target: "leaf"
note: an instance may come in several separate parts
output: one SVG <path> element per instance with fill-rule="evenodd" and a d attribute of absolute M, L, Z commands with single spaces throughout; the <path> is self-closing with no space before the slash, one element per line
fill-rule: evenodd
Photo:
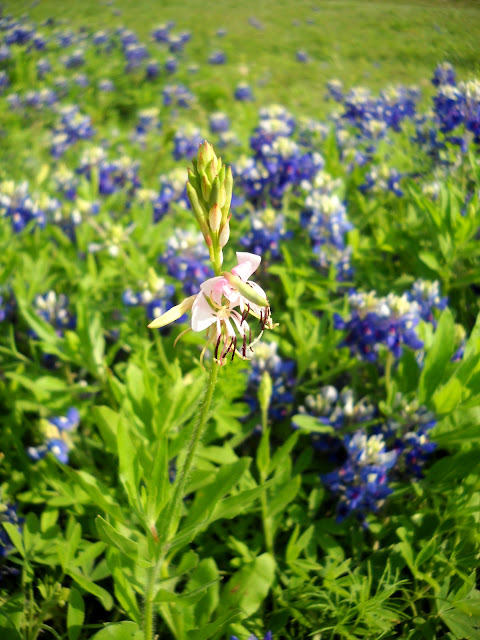
<path fill-rule="evenodd" d="M 80 587 L 98 598 L 106 610 L 110 610 L 113 606 L 113 599 L 109 592 L 95 583 L 75 569 L 69 568 L 67 572 Z"/>
<path fill-rule="evenodd" d="M 144 636 L 139 627 L 135 622 L 129 621 L 124 621 L 119 623 L 111 624 L 100 631 L 90 638 L 90 640 L 143 640 Z"/>
<path fill-rule="evenodd" d="M 297 414 L 292 417 L 292 423 L 298 428 L 309 433 L 329 434 L 334 432 L 334 428 L 329 425 L 322 424 L 318 418 L 312 416 L 301 414 Z"/>
<path fill-rule="evenodd" d="M 68 640 L 77 640 L 81 632 L 85 614 L 85 607 L 83 599 L 80 593 L 77 589 L 73 588 L 70 591 L 69 603 L 67 613 L 67 620 Z"/>
<path fill-rule="evenodd" d="M 247 617 L 252 616 L 260 607 L 262 603 L 267 596 L 273 584 L 276 564 L 274 558 L 268 553 L 264 553 L 252 562 L 246 565 L 232 577 L 223 589 L 220 605 L 220 610 L 235 607 L 239 607 Z"/>
<path fill-rule="evenodd" d="M 106 450 L 113 454 L 117 455 L 117 437 L 118 425 L 120 418 L 120 414 L 107 406 L 93 406 L 93 416 L 105 445 Z"/>
<path fill-rule="evenodd" d="M 191 526 L 202 520 L 209 518 L 209 514 L 213 512 L 221 499 L 238 483 L 250 465 L 252 459 L 248 458 L 243 458 L 231 464 L 225 465 L 220 468 L 216 474 L 214 482 L 198 491 L 189 512 L 185 522 L 186 527 Z"/>
<path fill-rule="evenodd" d="M 117 443 L 119 459 L 119 478 L 124 488 L 130 505 L 138 512 L 138 494 L 137 490 L 138 482 L 138 461 L 136 448 L 131 439 L 127 424 L 125 419 L 121 418 L 118 424 L 117 439 Z"/>
<path fill-rule="evenodd" d="M 115 596 L 129 617 L 138 624 L 141 624 L 141 614 L 135 593 L 131 584 L 127 576 L 124 566 L 125 561 L 120 552 L 115 548 L 110 548 L 109 552 L 107 556 L 114 583 Z"/>
<path fill-rule="evenodd" d="M 453 318 L 448 308 L 443 311 L 441 316 L 434 336 L 434 340 L 432 345 L 426 356 L 424 366 L 420 379 L 419 392 L 419 401 L 425 403 L 429 400 L 441 382 L 447 365 L 453 352 L 455 332 Z"/>
<path fill-rule="evenodd" d="M 97 530 L 101 539 L 106 543 L 115 547 L 120 551 L 133 560 L 140 566 L 144 567 L 148 567 L 152 566 L 152 562 L 144 558 L 142 559 L 140 545 L 119 533 L 114 527 L 104 520 L 101 516 L 97 516 L 96 521 Z"/>
<path fill-rule="evenodd" d="M 462 385 L 458 379 L 453 376 L 446 384 L 436 390 L 432 397 L 432 401 L 437 415 L 444 415 L 450 413 L 456 409 L 461 400 L 462 392 Z"/>
<path fill-rule="evenodd" d="M 455 609 L 451 609 L 447 611 L 440 612 L 439 615 L 458 640 L 480 640 L 480 618 L 472 617 L 462 612 Z"/>
<path fill-rule="evenodd" d="M 147 501 L 146 512 L 148 516 L 149 522 L 155 523 L 159 516 L 163 507 L 167 502 L 170 491 L 168 447 L 168 443 L 166 438 L 160 438 L 153 448 L 153 461 L 147 482 Z"/>

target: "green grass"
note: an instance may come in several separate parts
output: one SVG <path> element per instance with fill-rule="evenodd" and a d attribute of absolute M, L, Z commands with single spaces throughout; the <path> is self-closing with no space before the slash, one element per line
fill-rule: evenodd
<path fill-rule="evenodd" d="M 480 37 L 480 4 L 476 2 L 374 2 L 355 0 L 334 0 L 313 2 L 302 0 L 245 0 L 240 3 L 224 0 L 206 6 L 203 0 L 193 0 L 180 4 L 175 0 L 118 0 L 111 6 L 95 0 L 78 0 L 60 3 L 56 0 L 42 0 L 33 8 L 30 0 L 6 0 L 5 11 L 17 16 L 27 11 L 33 20 L 41 21 L 50 16 L 65 20 L 65 28 L 82 25 L 92 28 L 104 28 L 124 25 L 135 30 L 147 42 L 152 28 L 157 23 L 175 19 L 177 30 L 190 29 L 194 35 L 188 46 L 189 58 L 204 64 L 211 50 L 221 48 L 227 52 L 228 64 L 223 67 L 210 67 L 211 73 L 200 75 L 192 89 L 213 94 L 213 107 L 218 108 L 230 97 L 233 85 L 242 80 L 252 82 L 259 103 L 279 102 L 295 111 L 314 116 L 325 113 L 324 88 L 328 79 L 339 78 L 348 86 L 364 84 L 377 90 L 391 83 L 412 83 L 428 88 L 433 69 L 439 61 L 447 60 L 454 64 L 460 77 L 470 77 L 479 71 L 478 44 Z M 296 63 L 295 54 L 298 49 L 305 49 L 312 58 L 309 64 Z M 247 24 L 249 16 L 255 16 L 265 26 L 261 31 Z M 223 39 L 214 36 L 218 27 L 225 27 L 229 34 Z M 294 20 L 301 22 L 297 27 L 292 24 Z M 118 8 L 122 15 L 113 15 Z M 208 13 L 205 6 L 213 7 Z"/>

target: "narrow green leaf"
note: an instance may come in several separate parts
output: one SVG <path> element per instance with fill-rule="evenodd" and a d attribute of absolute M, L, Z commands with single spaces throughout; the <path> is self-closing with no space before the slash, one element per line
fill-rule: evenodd
<path fill-rule="evenodd" d="M 77 640 L 81 632 L 85 614 L 85 607 L 83 599 L 80 593 L 77 589 L 73 588 L 70 591 L 69 603 L 67 613 L 67 622 L 68 640 Z"/>
<path fill-rule="evenodd" d="M 140 545 L 119 533 L 114 527 L 104 520 L 101 516 L 97 516 L 96 521 L 97 530 L 101 539 L 106 543 L 112 545 L 127 556 L 136 562 L 139 566 L 146 567 L 152 566 L 152 562 L 142 557 L 141 554 Z"/>
<path fill-rule="evenodd" d="M 75 569 L 70 568 L 67 572 L 80 587 L 98 598 L 106 610 L 110 610 L 113 606 L 113 599 L 109 592 L 95 583 Z"/>

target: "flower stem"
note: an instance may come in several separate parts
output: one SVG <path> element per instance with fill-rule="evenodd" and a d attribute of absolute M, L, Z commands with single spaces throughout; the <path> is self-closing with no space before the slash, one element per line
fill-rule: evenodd
<path fill-rule="evenodd" d="M 180 522 L 185 488 L 192 466 L 197 447 L 204 434 L 218 374 L 218 365 L 213 362 L 203 398 L 199 417 L 194 427 L 183 464 L 175 484 L 173 494 L 167 506 L 165 515 L 162 519 L 159 528 L 157 546 L 158 551 L 156 561 L 149 574 L 146 591 L 144 607 L 144 640 L 153 640 L 154 634 L 154 595 L 156 582 L 167 552 L 168 542 L 175 536 Z"/>
<path fill-rule="evenodd" d="M 265 464 L 259 465 L 260 478 L 261 484 L 265 483 L 268 477 L 268 473 L 267 468 L 270 463 L 270 429 L 268 425 L 268 413 L 269 403 L 261 403 L 262 433 L 259 448 L 262 452 L 262 456 Z M 272 520 L 268 513 L 268 498 L 266 488 L 261 495 L 261 503 L 262 521 L 265 540 L 265 545 L 268 552 L 274 555 L 274 541 L 272 525 Z"/>

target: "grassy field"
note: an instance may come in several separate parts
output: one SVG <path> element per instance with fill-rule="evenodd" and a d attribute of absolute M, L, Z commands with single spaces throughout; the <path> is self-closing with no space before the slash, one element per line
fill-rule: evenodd
<path fill-rule="evenodd" d="M 41 0 L 34 6 L 26 0 L 6 0 L 5 10 L 17 16 L 27 10 L 32 19 L 41 21 L 50 16 L 65 21 L 65 25 L 104 28 L 124 25 L 136 31 L 145 42 L 155 24 L 175 20 L 177 30 L 190 29 L 195 34 L 188 47 L 190 63 L 194 58 L 202 66 L 213 49 L 223 49 L 227 55 L 227 66 L 211 67 L 207 87 L 204 73 L 192 85 L 197 94 L 212 94 L 215 108 L 222 108 L 230 97 L 232 87 L 241 80 L 251 82 L 261 103 L 279 102 L 291 109 L 312 115 L 324 114 L 324 83 L 333 78 L 340 78 L 346 86 L 365 85 L 377 90 L 391 83 L 417 84 L 428 90 L 431 73 L 438 61 L 449 60 L 456 68 L 461 77 L 470 77 L 479 71 L 478 43 L 480 38 L 480 4 L 476 2 L 374 2 L 355 0 L 334 0 L 317 2 L 284 0 L 249 0 L 239 3 L 221 0 L 207 12 L 202 0 L 189 0 L 181 6 L 175 0 L 118 0 L 113 3 L 85 0 L 60 3 L 56 0 Z M 312 60 L 304 65 L 296 61 L 297 50 L 305 50 Z M 224 39 L 215 36 L 218 27 L 229 31 Z M 248 23 L 252 17 L 261 23 L 256 27 Z"/>
<path fill-rule="evenodd" d="M 159 0 L 6 0 L 0 29 L 0 591 L 0 640 L 302 640 L 423 640 L 480 638 L 480 592 L 476 568 L 480 554 L 480 92 L 479 69 L 480 3 L 466 2 L 270 1 L 218 2 Z M 233 93 L 241 80 L 250 84 L 256 100 L 243 102 Z M 346 85 L 333 102 L 326 101 L 326 84 L 336 78 Z M 176 25 L 152 41 L 153 27 L 170 20 Z M 396 84 L 421 86 L 421 96 L 406 88 L 374 93 Z M 215 50 L 225 51 L 227 64 L 208 63 Z M 193 36 L 178 52 L 184 29 Z"/>

